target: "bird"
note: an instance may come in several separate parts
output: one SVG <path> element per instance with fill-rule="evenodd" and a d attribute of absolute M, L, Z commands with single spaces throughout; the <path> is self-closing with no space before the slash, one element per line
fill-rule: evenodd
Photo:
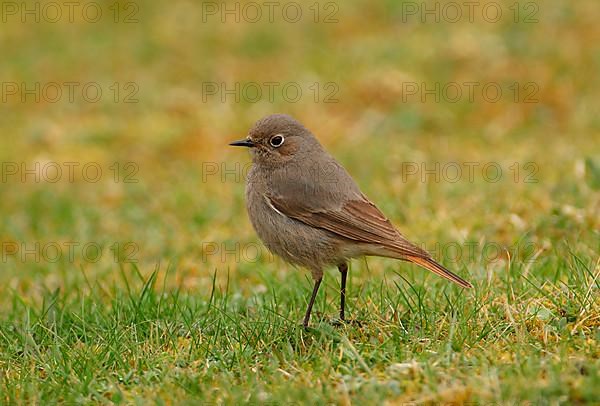
<path fill-rule="evenodd" d="M 245 194 L 248 215 L 254 229 L 269 251 L 291 264 L 309 269 L 315 284 L 302 322 L 303 328 L 308 328 L 312 309 L 322 280 L 324 270 L 330 267 L 337 267 L 341 275 L 339 319 L 345 321 L 346 284 L 349 260 L 365 256 L 381 256 L 411 262 L 465 288 L 472 288 L 471 284 L 436 262 L 428 252 L 407 240 L 373 202 L 363 193 L 351 176 L 337 160 L 327 152 L 310 130 L 287 114 L 272 114 L 258 120 L 250 129 L 245 139 L 232 142 L 228 145 L 249 148 L 253 162 L 247 174 Z"/>

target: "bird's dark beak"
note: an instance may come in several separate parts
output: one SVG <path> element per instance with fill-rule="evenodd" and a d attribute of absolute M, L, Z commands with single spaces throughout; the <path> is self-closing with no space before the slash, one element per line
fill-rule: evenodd
<path fill-rule="evenodd" d="M 247 138 L 247 139 L 240 140 L 229 143 L 230 146 L 237 146 L 248 147 L 252 147 L 255 145 L 253 141 Z"/>

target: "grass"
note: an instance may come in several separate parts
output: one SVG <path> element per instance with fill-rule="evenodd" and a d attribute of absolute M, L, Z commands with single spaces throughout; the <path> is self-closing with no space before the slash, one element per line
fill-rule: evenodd
<path fill-rule="evenodd" d="M 3 47 L 0 75 L 5 83 L 98 82 L 106 95 L 96 104 L 81 98 L 52 102 L 7 96 L 0 119 L 0 404 L 109 403 L 136 404 L 408 404 L 592 404 L 600 398 L 600 124 L 598 120 L 600 15 L 595 0 L 580 0 L 576 5 L 552 0 L 539 3 L 538 23 L 501 22 L 401 23 L 401 2 L 339 2 L 338 23 L 298 22 L 221 23 L 220 17 L 201 24 L 201 8 L 186 1 L 140 3 L 136 24 L 114 24 L 110 8 L 100 22 L 23 23 L 9 15 L 0 36 Z M 309 273 L 285 264 L 265 251 L 249 224 L 244 206 L 244 177 L 249 160 L 243 152 L 225 147 L 229 141 L 241 138 L 256 119 L 273 112 L 291 113 L 307 125 L 405 235 L 423 246 L 448 267 L 476 285 L 471 291 L 460 289 L 409 264 L 375 257 L 351 262 L 346 312 L 360 322 L 338 326 L 339 272 L 327 269 L 308 332 L 299 327 L 312 287 Z M 460 83 L 473 81 L 499 83 L 509 96 L 495 103 L 406 98 L 401 83 Z M 203 99 L 202 83 L 261 82 L 299 83 L 307 96 L 292 104 L 278 94 L 273 101 Z M 535 103 L 514 102 L 510 85 L 538 84 Z M 56 183 L 42 167 L 55 163 L 64 170 Z M 338 86 L 335 103 L 323 103 L 330 81 Z M 124 103 L 129 81 L 137 85 L 136 103 Z M 94 183 L 82 169 L 88 163 L 103 171 Z M 490 179 L 489 165 L 502 170 L 498 179 Z M 317 82 L 321 93 L 316 103 L 310 86 Z M 71 180 L 65 163 L 78 164 Z M 121 94 L 116 102 L 111 87 L 116 81 Z M 451 180 L 457 165 L 462 172 L 456 181 Z"/>
<path fill-rule="evenodd" d="M 133 278 L 122 269 L 122 283 L 109 288 L 91 283 L 77 292 L 45 291 L 41 303 L 33 304 L 15 295 L 1 328 L 3 374 L 1 387 L 6 401 L 22 399 L 38 403 L 58 401 L 133 402 L 161 398 L 165 401 L 200 399 L 204 401 L 232 403 L 341 402 L 379 402 L 389 398 L 411 398 L 420 402 L 440 400 L 450 402 L 498 400 L 504 402 L 595 401 L 599 381 L 598 348 L 597 276 L 590 271 L 593 264 L 573 255 L 555 272 L 551 263 L 544 267 L 555 276 L 544 281 L 526 275 L 514 264 L 496 285 L 482 280 L 470 294 L 440 283 L 427 287 L 404 280 L 391 284 L 373 280 L 349 291 L 352 317 L 363 322 L 336 327 L 330 322 L 337 306 L 336 283 L 330 283 L 317 302 L 319 312 L 308 332 L 299 325 L 307 293 L 300 275 L 289 277 L 286 285 L 262 274 L 271 289 L 243 298 L 235 281 L 219 290 L 214 273 L 212 289 L 203 295 L 165 287 L 174 270 L 166 270 L 163 280 L 158 280 L 158 269 L 145 277 L 133 266 Z"/>

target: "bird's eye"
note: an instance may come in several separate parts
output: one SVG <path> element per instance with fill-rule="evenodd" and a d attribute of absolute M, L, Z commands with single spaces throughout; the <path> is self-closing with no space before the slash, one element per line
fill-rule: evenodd
<path fill-rule="evenodd" d="M 278 134 L 278 135 L 273 136 L 269 141 L 270 145 L 276 148 L 281 146 L 284 142 L 284 138 L 283 136 Z"/>

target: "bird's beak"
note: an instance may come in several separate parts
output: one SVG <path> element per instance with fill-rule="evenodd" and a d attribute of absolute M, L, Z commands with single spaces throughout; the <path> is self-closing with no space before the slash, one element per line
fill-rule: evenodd
<path fill-rule="evenodd" d="M 254 142 L 248 138 L 246 139 L 240 140 L 229 143 L 230 146 L 235 146 L 250 147 L 254 147 Z"/>

